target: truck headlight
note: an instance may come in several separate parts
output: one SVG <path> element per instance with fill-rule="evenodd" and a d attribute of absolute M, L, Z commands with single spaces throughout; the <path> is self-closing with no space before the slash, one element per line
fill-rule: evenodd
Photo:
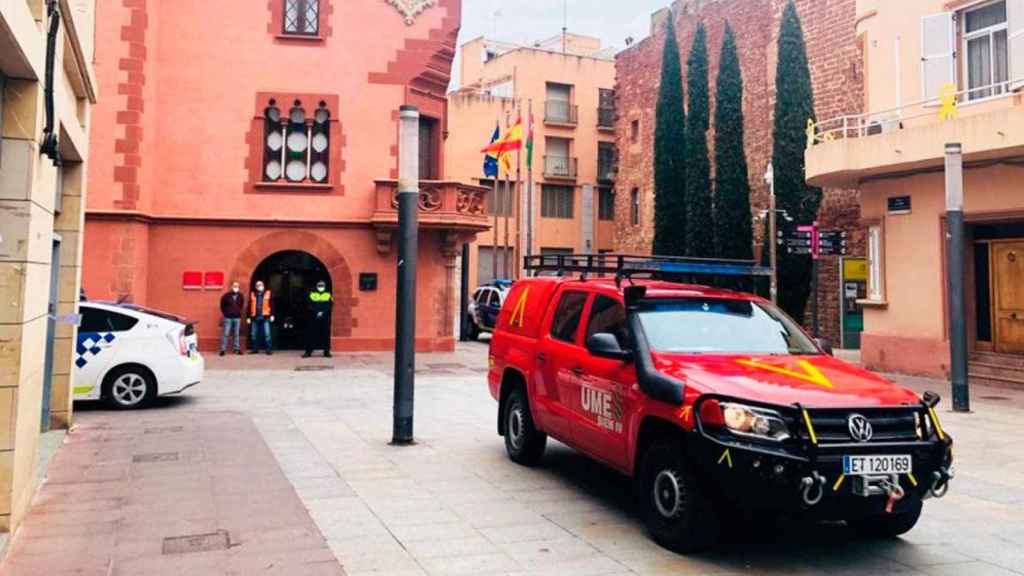
<path fill-rule="evenodd" d="M 725 425 L 732 433 L 768 440 L 780 442 L 791 437 L 788 426 L 780 413 L 774 410 L 733 403 L 721 403 L 721 408 Z"/>

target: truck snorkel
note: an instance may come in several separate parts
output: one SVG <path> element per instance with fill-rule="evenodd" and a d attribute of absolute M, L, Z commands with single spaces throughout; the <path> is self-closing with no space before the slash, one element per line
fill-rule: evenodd
<path fill-rule="evenodd" d="M 684 399 L 685 385 L 682 381 L 664 374 L 656 369 L 642 324 L 639 315 L 640 302 L 646 294 L 646 287 L 639 285 L 631 285 L 624 288 L 623 293 L 626 306 L 627 323 L 631 337 L 638 383 L 642 391 L 652 398 L 675 405 L 681 405 Z"/>

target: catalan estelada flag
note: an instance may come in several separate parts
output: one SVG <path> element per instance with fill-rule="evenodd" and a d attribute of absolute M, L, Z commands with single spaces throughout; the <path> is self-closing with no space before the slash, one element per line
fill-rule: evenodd
<path fill-rule="evenodd" d="M 487 152 L 485 154 L 483 166 L 483 172 L 486 177 L 497 178 L 499 174 L 497 153 Z M 490 143 L 493 145 L 500 140 L 500 129 L 497 122 Z"/>

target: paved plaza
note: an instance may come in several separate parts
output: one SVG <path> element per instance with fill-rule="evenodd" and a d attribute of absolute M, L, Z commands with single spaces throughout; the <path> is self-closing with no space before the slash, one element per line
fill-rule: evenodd
<path fill-rule="evenodd" d="M 452 354 L 419 355 L 416 385 L 416 446 L 390 447 L 392 386 L 390 354 L 350 354 L 304 360 L 286 352 L 270 357 L 209 357 L 206 381 L 180 398 L 165 399 L 149 411 L 116 414 L 98 406 L 77 406 L 76 425 L 54 457 L 30 514 L 12 541 L 2 575 L 236 574 L 466 575 L 769 574 L 1010 576 L 1024 573 L 1024 449 L 1021 442 L 1024 392 L 975 388 L 972 415 L 951 414 L 943 401 L 943 424 L 956 438 L 957 477 L 947 498 L 928 502 L 918 527 L 901 540 L 856 541 L 842 524 L 809 526 L 791 522 L 746 527 L 713 553 L 684 558 L 653 545 L 632 510 L 629 481 L 553 442 L 541 467 L 532 470 L 510 463 L 495 429 L 495 404 L 486 390 L 486 343 L 469 343 Z M 902 378 L 918 391 L 934 386 L 947 397 L 946 384 Z"/>

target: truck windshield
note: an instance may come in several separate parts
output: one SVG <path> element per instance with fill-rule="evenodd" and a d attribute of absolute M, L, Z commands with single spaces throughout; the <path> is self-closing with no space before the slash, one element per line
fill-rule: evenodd
<path fill-rule="evenodd" d="M 655 351 L 669 353 L 773 354 L 819 354 L 818 349 L 797 325 L 773 305 L 753 301 L 710 298 L 691 298 L 644 302 L 640 309 L 639 316 L 650 347 Z"/>

